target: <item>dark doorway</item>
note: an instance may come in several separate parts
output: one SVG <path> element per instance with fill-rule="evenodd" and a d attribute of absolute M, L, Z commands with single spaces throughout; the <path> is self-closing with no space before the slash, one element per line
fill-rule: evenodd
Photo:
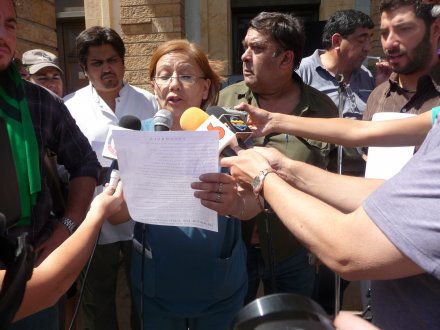
<path fill-rule="evenodd" d="M 71 93 L 87 85 L 88 81 L 85 76 L 79 64 L 76 52 L 75 40 L 78 34 L 85 29 L 85 23 L 84 18 L 69 18 L 71 19 L 58 20 L 57 25 L 57 29 L 59 48 L 60 63 L 65 74 L 64 76 L 65 80 L 65 94 Z"/>

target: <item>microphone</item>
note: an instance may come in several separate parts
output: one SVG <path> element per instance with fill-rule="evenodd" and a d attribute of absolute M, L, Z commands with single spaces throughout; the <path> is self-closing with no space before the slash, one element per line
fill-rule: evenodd
<path fill-rule="evenodd" d="M 154 126 L 154 131 L 169 131 L 171 128 L 173 124 L 173 117 L 172 113 L 168 110 L 164 109 L 159 109 L 153 118 Z"/>
<path fill-rule="evenodd" d="M 137 131 L 141 130 L 141 123 L 140 119 L 135 116 L 129 115 L 127 115 L 120 118 L 118 125 L 123 128 L 133 130 L 137 130 Z M 113 185 L 118 183 L 117 182 L 119 177 L 119 171 L 117 159 L 114 159 L 108 169 L 105 180 L 104 180 L 103 184 L 104 186 L 107 182 L 108 183 Z"/>
<path fill-rule="evenodd" d="M 140 119 L 135 116 L 130 115 L 126 115 L 126 116 L 121 117 L 118 124 L 120 127 L 132 130 L 141 130 L 141 123 Z"/>
<path fill-rule="evenodd" d="M 230 130 L 218 119 L 212 115 L 210 116 L 205 112 L 199 108 L 195 107 L 192 107 L 185 110 L 180 119 L 180 125 L 183 130 L 198 131 L 217 131 L 219 135 L 219 150 L 223 156 L 227 157 L 236 155 L 235 151 L 229 146 L 231 145 L 238 144 L 234 133 Z"/>
<path fill-rule="evenodd" d="M 210 115 L 212 115 L 219 119 L 220 121 L 234 133 L 237 139 L 240 146 L 245 149 L 248 148 L 244 142 L 251 138 L 252 134 L 251 129 L 247 126 L 246 121 L 247 112 L 216 106 L 210 106 L 206 112 Z"/>

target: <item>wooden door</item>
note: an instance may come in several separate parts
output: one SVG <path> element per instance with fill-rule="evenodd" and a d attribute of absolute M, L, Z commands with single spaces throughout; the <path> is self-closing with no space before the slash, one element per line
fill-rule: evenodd
<path fill-rule="evenodd" d="M 84 18 L 76 18 L 57 22 L 57 29 L 59 49 L 59 53 L 60 63 L 64 72 L 65 92 L 66 95 L 71 93 L 87 85 L 89 80 L 85 76 L 79 64 L 79 61 L 76 52 L 76 38 L 85 28 Z"/>

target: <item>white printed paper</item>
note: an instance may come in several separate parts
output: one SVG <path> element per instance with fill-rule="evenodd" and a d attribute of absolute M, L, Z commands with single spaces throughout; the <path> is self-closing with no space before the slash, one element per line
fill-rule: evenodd
<path fill-rule="evenodd" d="M 124 194 L 131 217 L 136 221 L 149 224 L 196 227 L 213 231 L 218 231 L 218 221 L 216 212 L 201 205 L 200 199 L 196 198 L 190 184 L 197 181 L 200 174 L 218 172 L 218 132 L 167 131 L 163 132 L 153 132 L 122 130 L 114 130 L 113 135 L 114 143 L 117 151 L 120 176 L 123 184 Z"/>
<path fill-rule="evenodd" d="M 385 180 L 390 178 L 399 172 L 403 166 L 407 163 L 414 153 L 414 146 L 407 146 L 403 147 L 368 147 L 368 157 L 367 159 L 365 176 L 366 178 L 385 179 Z M 380 113 L 374 113 L 372 120 L 375 121 L 401 119 L 415 115 L 411 114 L 388 112 L 382 112 Z"/>

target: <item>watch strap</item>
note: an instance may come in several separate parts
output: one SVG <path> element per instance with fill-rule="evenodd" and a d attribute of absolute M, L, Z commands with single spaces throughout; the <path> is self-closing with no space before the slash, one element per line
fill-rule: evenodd
<path fill-rule="evenodd" d="M 67 217 L 64 217 L 60 219 L 60 223 L 66 226 L 66 227 L 70 234 L 73 234 L 77 228 L 77 226 L 71 219 Z"/>
<path fill-rule="evenodd" d="M 259 174 L 255 177 L 253 181 L 254 181 L 253 188 L 254 194 L 258 197 L 263 189 L 264 183 L 264 181 L 266 177 L 269 173 L 276 173 L 276 171 L 270 167 L 259 172 Z"/>

